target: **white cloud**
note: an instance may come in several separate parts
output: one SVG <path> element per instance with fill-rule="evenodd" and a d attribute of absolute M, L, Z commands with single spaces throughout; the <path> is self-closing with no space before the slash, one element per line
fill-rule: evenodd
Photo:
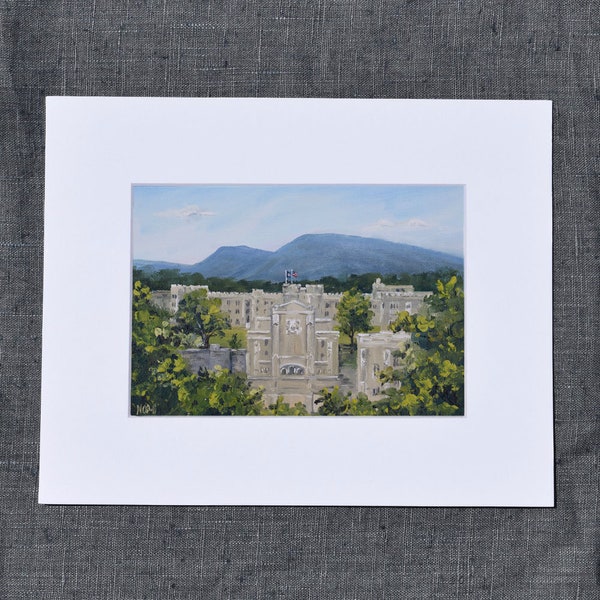
<path fill-rule="evenodd" d="M 407 220 L 409 221 L 404 222 L 405 227 L 409 229 L 425 229 L 430 228 L 430 225 L 426 222 L 420 219 L 414 218 L 412 219 Z"/>
<path fill-rule="evenodd" d="M 155 216 L 166 218 L 188 219 L 193 218 L 200 218 L 214 216 L 216 213 L 210 211 L 202 210 L 199 206 L 193 205 L 189 205 L 182 208 L 163 211 L 155 214 Z"/>
<path fill-rule="evenodd" d="M 399 231 L 405 231 L 425 229 L 429 229 L 432 225 L 418 218 L 412 218 L 405 220 L 380 219 L 364 227 L 364 231 L 370 233 L 383 232 L 392 230 Z"/>

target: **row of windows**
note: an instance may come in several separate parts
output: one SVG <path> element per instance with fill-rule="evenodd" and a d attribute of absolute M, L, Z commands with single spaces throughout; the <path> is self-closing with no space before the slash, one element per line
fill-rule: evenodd
<path fill-rule="evenodd" d="M 396 309 L 400 309 L 401 307 L 399 303 L 390 303 L 389 308 L 392 310 Z M 410 302 L 406 302 L 405 305 L 405 310 L 411 310 L 412 308 L 412 303 Z M 380 304 L 383 310 L 385 307 L 385 303 Z M 374 305 L 372 305 L 373 308 L 377 307 Z"/>

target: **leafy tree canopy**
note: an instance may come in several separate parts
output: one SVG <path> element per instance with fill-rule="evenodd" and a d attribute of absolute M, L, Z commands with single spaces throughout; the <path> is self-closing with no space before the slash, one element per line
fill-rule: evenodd
<path fill-rule="evenodd" d="M 320 396 L 315 400 L 315 404 L 319 404 L 318 415 L 336 416 L 345 415 L 360 415 L 364 416 L 377 414 L 373 404 L 364 393 L 360 393 L 353 399 L 350 392 L 343 394 L 336 385 L 333 390 L 323 389 Z"/>
<path fill-rule="evenodd" d="M 224 331 L 230 327 L 229 320 L 226 314 L 220 311 L 221 300 L 217 298 L 208 298 L 207 289 L 199 289 L 186 294 L 179 303 L 179 307 L 175 318 L 178 330 L 185 335 L 193 334 L 199 337 L 202 347 L 208 347 L 210 343 L 210 338 L 215 335 L 224 335 Z"/>
<path fill-rule="evenodd" d="M 309 414 L 303 403 L 298 402 L 292 406 L 285 402 L 283 396 L 278 396 L 276 402 L 270 405 L 262 414 L 269 415 L 292 416 L 308 416 Z"/>
<path fill-rule="evenodd" d="M 457 276 L 452 276 L 445 282 L 438 280 L 435 293 L 425 300 L 426 308 L 424 314 L 412 315 L 405 311 L 401 312 L 391 327 L 393 331 L 405 331 L 411 333 L 413 344 L 406 354 L 406 367 L 404 371 L 388 369 L 381 371 L 380 378 L 382 382 L 398 386 L 384 390 L 386 397 L 376 403 L 379 414 L 396 415 L 443 415 L 464 414 L 464 293 Z"/>
<path fill-rule="evenodd" d="M 371 321 L 374 314 L 370 309 L 370 302 L 357 288 L 343 293 L 342 297 L 338 305 L 336 318 L 338 322 L 338 327 L 339 331 L 347 335 L 350 339 L 351 345 L 355 348 L 355 334 L 358 332 L 367 332 L 371 330 Z"/>

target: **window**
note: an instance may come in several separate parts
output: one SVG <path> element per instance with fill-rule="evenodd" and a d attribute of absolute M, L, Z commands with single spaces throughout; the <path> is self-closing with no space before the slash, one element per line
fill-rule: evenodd
<path fill-rule="evenodd" d="M 280 372 L 281 375 L 304 375 L 304 367 L 297 365 L 285 365 L 281 367 Z"/>

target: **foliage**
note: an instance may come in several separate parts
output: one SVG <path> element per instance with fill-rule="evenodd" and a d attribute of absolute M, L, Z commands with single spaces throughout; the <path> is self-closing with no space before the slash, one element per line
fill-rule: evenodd
<path fill-rule="evenodd" d="M 167 314 L 157 309 L 151 302 L 150 290 L 138 281 L 134 284 L 133 292 L 132 321 L 131 405 L 132 414 L 178 414 L 178 390 L 168 379 L 167 373 L 181 372 L 184 366 L 183 362 L 170 342 L 171 332 Z"/>
<path fill-rule="evenodd" d="M 338 386 L 334 386 L 333 390 L 323 389 L 320 396 L 315 400 L 315 404 L 320 404 L 318 411 L 319 415 L 335 416 L 346 415 L 364 416 L 377 414 L 374 405 L 365 394 L 359 393 L 356 398 L 352 398 L 351 392 L 344 394 L 340 391 Z"/>
<path fill-rule="evenodd" d="M 355 334 L 358 332 L 368 332 L 371 328 L 371 320 L 374 314 L 370 309 L 370 300 L 357 290 L 354 289 L 343 293 L 342 297 L 338 305 L 336 318 L 339 324 L 337 327 L 341 333 L 345 334 L 349 337 L 351 346 L 355 347 Z"/>
<path fill-rule="evenodd" d="M 179 303 L 179 307 L 175 317 L 178 331 L 186 335 L 192 334 L 198 336 L 201 341 L 200 345 L 205 348 L 209 346 L 211 337 L 215 335 L 224 335 L 224 331 L 229 328 L 228 316 L 220 311 L 221 300 L 217 298 L 208 298 L 208 293 L 206 289 L 199 289 L 186 294 Z"/>
<path fill-rule="evenodd" d="M 133 277 L 134 281 L 138 280 L 144 285 L 153 290 L 169 290 L 171 285 L 175 283 L 185 285 L 208 285 L 211 291 L 234 292 L 250 292 L 254 289 L 262 289 L 267 292 L 276 292 L 281 290 L 281 282 L 274 282 L 259 280 L 250 281 L 244 280 L 237 280 L 230 278 L 211 277 L 207 278 L 200 273 L 193 273 L 183 272 L 178 269 L 167 269 L 153 270 L 141 269 L 133 267 Z"/>
<path fill-rule="evenodd" d="M 379 413 L 389 415 L 443 415 L 464 414 L 464 292 L 457 277 L 453 276 L 446 283 L 438 280 L 435 293 L 425 300 L 426 308 L 424 314 L 412 315 L 405 311 L 401 312 L 391 327 L 393 331 L 405 331 L 412 334 L 413 345 L 406 353 L 405 359 L 406 367 L 404 371 L 385 369 L 380 374 L 381 383 L 400 384 L 398 389 L 394 387 L 384 390 L 385 398 L 375 403 Z"/>
<path fill-rule="evenodd" d="M 267 415 L 290 416 L 308 416 L 309 413 L 302 402 L 298 402 L 292 406 L 285 402 L 283 396 L 279 396 L 274 404 L 269 405 L 268 409 L 264 410 L 262 414 Z"/>
<path fill-rule="evenodd" d="M 241 336 L 238 332 L 233 332 L 229 338 L 229 342 L 228 343 L 230 348 L 235 349 L 239 349 L 243 347 L 245 345 L 243 340 Z"/>
<path fill-rule="evenodd" d="M 179 353 L 183 337 L 187 334 L 171 323 L 168 314 L 155 306 L 151 301 L 150 289 L 137 280 L 133 286 L 132 317 L 131 413 L 135 415 L 300 415 L 308 414 L 301 402 L 291 407 L 281 399 L 268 409 L 264 407 L 261 388 L 252 389 L 244 373 L 230 373 L 224 369 L 217 368 L 213 371 L 203 371 L 196 375 L 190 372 L 186 363 Z"/>
<path fill-rule="evenodd" d="M 205 277 L 200 273 L 194 273 L 182 272 L 177 268 L 154 270 L 141 269 L 133 267 L 133 281 L 139 281 L 152 290 L 169 290 L 171 284 L 177 283 L 184 285 L 207 285 L 211 291 L 232 292 L 250 292 L 254 289 L 261 289 L 267 292 L 280 292 L 282 282 L 275 282 L 259 280 L 236 280 L 231 278 Z M 364 293 L 370 292 L 373 284 L 377 278 L 381 278 L 382 282 L 389 285 L 413 285 L 416 291 L 430 291 L 434 289 L 437 281 L 442 280 L 446 281 L 453 275 L 460 275 L 457 271 L 449 269 L 441 269 L 433 272 L 385 274 L 378 273 L 352 274 L 343 280 L 332 276 L 327 276 L 314 280 L 298 280 L 302 284 L 322 284 L 327 292 L 334 293 L 341 293 L 355 288 Z"/>
<path fill-rule="evenodd" d="M 137 280 L 133 286 L 132 323 L 131 414 L 167 415 L 190 414 L 258 414 L 262 405 L 261 390 L 250 390 L 245 377 L 225 371 L 207 374 L 202 377 L 192 374 L 177 350 L 182 341 L 182 332 L 170 323 L 168 313 L 157 308 L 151 301 L 150 289 Z"/>
<path fill-rule="evenodd" d="M 188 386 L 184 385 L 179 400 L 184 414 L 191 415 L 259 415 L 263 409 L 262 390 L 251 388 L 244 373 L 231 373 L 225 369 L 217 368 L 212 371 L 205 370 L 193 377 L 193 385 Z"/>

